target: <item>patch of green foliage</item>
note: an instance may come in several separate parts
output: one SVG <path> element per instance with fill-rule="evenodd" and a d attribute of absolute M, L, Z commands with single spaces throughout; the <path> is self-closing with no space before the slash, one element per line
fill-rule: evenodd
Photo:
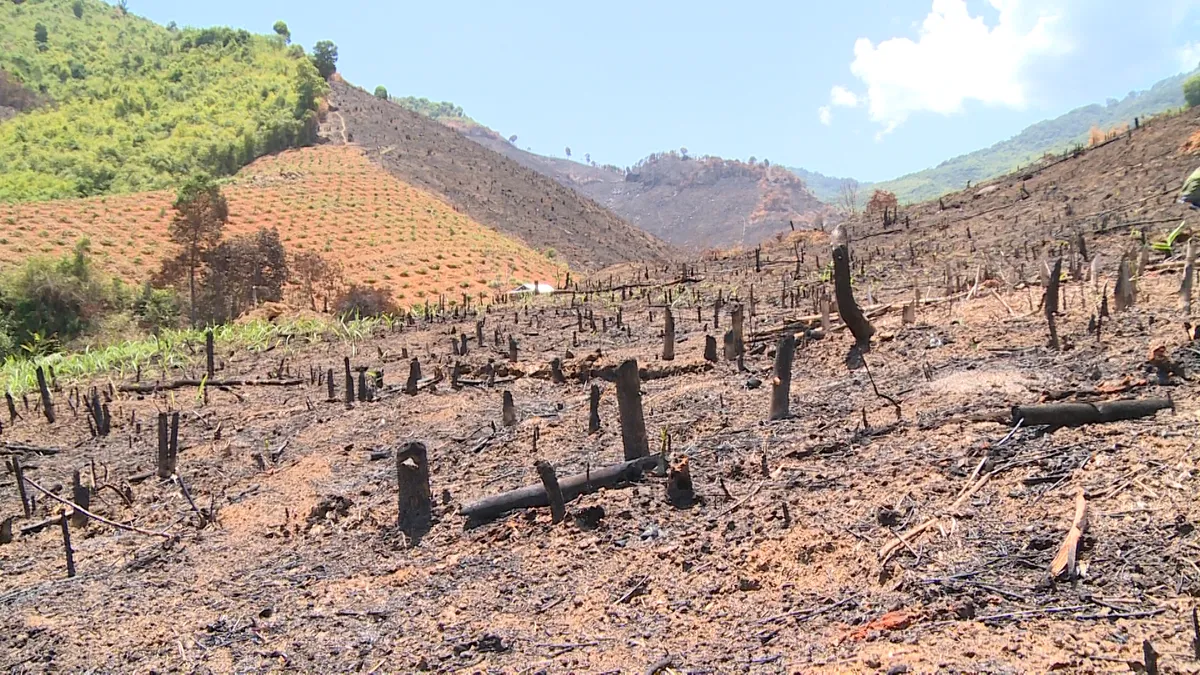
<path fill-rule="evenodd" d="M 437 121 L 454 120 L 465 122 L 471 124 L 478 124 L 474 120 L 467 116 L 461 107 L 446 101 L 432 101 L 428 98 L 408 97 L 392 97 L 392 101 L 412 111 Z"/>
<path fill-rule="evenodd" d="M 1183 87 L 1184 97 L 1186 102 L 1189 107 L 1194 107 L 1200 104 L 1200 73 L 1189 78 L 1184 82 Z"/>
<path fill-rule="evenodd" d="M 36 388 L 35 370 L 38 365 L 51 365 L 60 383 L 99 377 L 128 378 L 140 368 L 147 373 L 184 367 L 203 357 L 204 329 L 166 329 L 153 336 L 135 340 L 124 340 L 105 346 L 51 354 L 35 359 L 12 353 L 0 362 L 0 389 L 19 394 Z M 224 349 L 243 349 L 253 352 L 291 353 L 296 347 L 307 343 L 340 341 L 350 343 L 362 341 L 385 329 L 393 320 L 389 317 L 342 321 L 332 318 L 297 319 L 289 322 L 274 322 L 263 320 L 214 327 L 214 341 Z"/>
<path fill-rule="evenodd" d="M 0 3 L 0 70 L 53 104 L 25 112 L 0 124 L 0 200 L 39 200 L 165 188 L 198 171 L 227 176 L 260 155 L 311 143 L 316 133 L 316 105 L 329 89 L 299 46 L 287 47 L 282 35 L 260 36 L 227 28 L 171 30 L 97 0 L 29 0 L 23 3 Z M 45 28 L 45 42 L 39 42 L 39 24 Z"/>

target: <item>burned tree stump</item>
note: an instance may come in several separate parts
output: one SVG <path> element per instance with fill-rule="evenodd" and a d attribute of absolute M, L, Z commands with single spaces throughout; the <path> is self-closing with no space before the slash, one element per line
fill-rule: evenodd
<path fill-rule="evenodd" d="M 345 387 L 344 402 L 347 409 L 352 408 L 355 399 L 354 384 L 353 376 L 351 370 L 349 357 L 344 357 L 344 371 Z"/>
<path fill-rule="evenodd" d="M 616 376 L 617 395 L 624 456 L 627 461 L 647 456 L 649 452 L 640 388 L 641 381 L 636 359 L 631 359 L 623 362 L 618 368 Z"/>
<path fill-rule="evenodd" d="M 731 312 L 731 329 L 726 332 L 723 346 L 725 359 L 728 361 L 734 361 L 744 354 L 744 310 L 742 305 L 739 304 L 734 306 Z"/>
<path fill-rule="evenodd" d="M 326 375 L 327 393 L 327 401 L 331 403 L 337 400 L 335 387 L 333 377 L 333 369 L 329 368 Z"/>
<path fill-rule="evenodd" d="M 714 363 L 717 362 L 717 358 L 716 340 L 714 336 L 710 335 L 705 335 L 705 344 L 703 357 L 706 361 Z"/>
<path fill-rule="evenodd" d="M 515 364 L 518 360 L 518 341 L 510 334 L 508 337 L 508 361 Z"/>
<path fill-rule="evenodd" d="M 411 546 L 416 546 L 432 526 L 432 507 L 430 477 L 426 446 L 418 441 L 405 444 L 396 454 L 397 468 L 398 513 L 398 527 L 408 538 Z"/>
<path fill-rule="evenodd" d="M 59 520 L 61 529 L 64 547 L 66 563 L 67 577 L 72 578 L 76 575 L 76 571 L 71 542 L 68 519 L 65 513 L 61 515 Z"/>
<path fill-rule="evenodd" d="M 600 429 L 599 403 L 600 399 L 600 390 L 598 385 L 592 384 L 589 394 L 589 414 L 588 435 L 592 434 L 596 432 Z"/>
<path fill-rule="evenodd" d="M 666 493 L 669 502 L 676 508 L 690 508 L 695 502 L 695 494 L 690 472 L 688 457 L 682 457 L 679 461 L 671 466 L 668 471 L 668 479 L 666 485 Z"/>
<path fill-rule="evenodd" d="M 49 424 L 53 424 L 56 420 L 50 392 L 44 371 L 41 365 L 36 368 L 36 377 L 41 399 L 43 413 Z"/>
<path fill-rule="evenodd" d="M 158 448 L 156 468 L 156 474 L 159 479 L 168 479 L 174 472 L 174 467 L 171 462 L 169 447 L 168 415 L 164 412 L 158 414 L 157 422 L 158 440 Z"/>
<path fill-rule="evenodd" d="M 0 524 L 0 545 L 10 544 L 13 540 L 12 524 L 15 517 L 10 516 L 10 517 L 4 519 Z"/>
<path fill-rule="evenodd" d="M 14 423 L 20 416 L 17 411 L 14 400 L 10 392 L 5 392 L 5 398 L 10 420 L 10 424 Z"/>
<path fill-rule="evenodd" d="M 11 464 L 19 497 L 22 503 L 23 514 L 28 519 L 32 514 L 32 506 L 26 490 L 23 468 L 18 457 L 14 455 L 11 460 Z"/>
<path fill-rule="evenodd" d="M 210 380 L 214 378 L 215 372 L 214 339 L 214 335 L 211 328 L 206 331 L 205 336 L 206 375 Z"/>
<path fill-rule="evenodd" d="M 1194 278 L 1195 248 L 1193 239 L 1188 239 L 1185 260 L 1185 265 L 1179 293 L 1184 314 L 1191 315 L 1193 282 Z"/>
<path fill-rule="evenodd" d="M 358 371 L 358 386 L 357 397 L 359 402 L 366 402 L 370 400 L 370 394 L 368 390 L 366 375 L 366 368 L 360 368 Z"/>
<path fill-rule="evenodd" d="M 552 522 L 557 525 L 565 518 L 565 504 L 562 492 L 560 488 L 554 467 L 549 463 L 543 460 L 535 462 L 535 467 L 546 491 L 552 516 Z"/>
<path fill-rule="evenodd" d="M 795 345 L 795 335 L 788 331 L 781 339 L 777 347 L 772 382 L 772 393 L 769 420 L 774 421 L 786 419 L 790 416 L 790 406 L 789 402 L 791 375 Z"/>
<path fill-rule="evenodd" d="M 1044 309 L 1049 331 L 1049 345 L 1052 349 L 1059 350 L 1059 342 L 1055 318 L 1058 310 L 1060 282 L 1062 267 L 1062 259 L 1058 258 L 1050 272 L 1046 288 L 1044 303 Z"/>
<path fill-rule="evenodd" d="M 484 344 L 484 337 L 483 333 L 484 323 L 483 319 L 475 322 L 475 330 L 476 344 L 479 348 L 483 348 Z"/>
<path fill-rule="evenodd" d="M 562 360 L 556 356 L 550 361 L 551 377 L 553 383 L 558 384 L 563 384 L 567 381 L 562 371 Z"/>
<path fill-rule="evenodd" d="M 1114 305 L 1115 311 L 1120 312 L 1124 311 L 1134 306 L 1136 299 L 1127 258 L 1122 257 L 1118 269 L 1118 277 L 1114 289 Z"/>
<path fill-rule="evenodd" d="M 675 323 L 672 311 L 668 306 L 664 311 L 663 345 L 662 350 L 662 360 L 667 361 L 672 361 L 675 356 Z"/>
<path fill-rule="evenodd" d="M 86 513 L 90 506 L 90 498 L 91 494 L 89 489 L 82 485 L 79 471 L 75 470 L 73 474 L 72 491 L 72 502 L 77 508 L 72 509 L 70 515 L 70 522 L 73 527 L 84 527 L 89 519 Z"/>
<path fill-rule="evenodd" d="M 502 394 L 502 422 L 504 426 L 512 426 L 517 423 L 517 419 L 513 397 L 511 391 L 505 390 Z"/>
<path fill-rule="evenodd" d="M 410 371 L 404 389 L 405 394 L 415 396 L 418 392 L 418 384 L 421 377 L 421 369 L 418 359 L 414 357 L 410 362 Z"/>
<path fill-rule="evenodd" d="M 862 351 L 869 350 L 870 340 L 876 330 L 865 317 L 853 296 L 849 251 L 847 244 L 841 243 L 833 250 L 835 297 L 839 315 L 854 337 L 856 345 Z"/>
<path fill-rule="evenodd" d="M 459 354 L 462 356 L 467 356 L 469 351 L 468 342 L 468 338 L 465 332 L 460 334 L 460 339 Z"/>

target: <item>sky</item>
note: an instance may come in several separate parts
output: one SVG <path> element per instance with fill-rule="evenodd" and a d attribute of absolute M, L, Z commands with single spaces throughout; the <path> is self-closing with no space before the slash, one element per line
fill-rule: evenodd
<path fill-rule="evenodd" d="M 203 2 L 129 0 L 130 11 L 162 23 L 197 26 L 228 25 L 268 34 L 276 19 L 287 21 L 294 41 L 310 49 L 317 40 L 331 39 L 339 48 L 339 70 L 348 81 L 370 90 L 384 84 L 392 95 L 452 101 L 472 117 L 539 154 L 589 156 L 597 163 L 630 166 L 649 153 L 686 147 L 691 154 L 762 160 L 867 181 L 890 179 L 1009 138 L 1028 125 L 1080 106 L 1119 98 L 1200 63 L 1200 0 L 869 0 L 830 2 L 795 0 L 610 0 L 604 3 L 531 0 L 392 3 L 345 0 L 334 3 L 305 0 L 207 0 Z"/>

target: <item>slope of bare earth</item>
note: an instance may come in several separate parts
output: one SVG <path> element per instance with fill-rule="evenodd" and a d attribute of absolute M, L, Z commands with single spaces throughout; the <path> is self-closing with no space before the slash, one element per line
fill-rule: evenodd
<path fill-rule="evenodd" d="M 54 394 L 60 420 L 52 426 L 17 397 L 18 419 L 5 417 L 3 454 L 18 457 L 37 485 L 67 496 L 76 470 L 99 516 L 168 536 L 139 535 L 96 522 L 71 530 L 77 576 L 66 580 L 59 525 L 23 536 L 20 529 L 61 512 L 44 497 L 26 519 L 11 474 L 0 475 L 0 520 L 15 515 L 15 540 L 0 549 L 0 668 L 16 672 L 83 671 L 523 672 L 908 673 L 1145 672 L 1144 640 L 1159 654 L 1159 672 L 1198 673 L 1191 613 L 1200 594 L 1200 380 L 1200 342 L 1185 334 L 1177 305 L 1178 269 L 1154 256 L 1137 283 L 1137 306 L 1106 318 L 1098 336 L 1087 326 L 1137 223 L 1181 217 L 1165 197 L 1194 158 L 1179 151 L 1200 121 L 1193 115 L 1156 122 L 1123 140 L 992 191 L 964 193 L 912 209 L 899 233 L 862 221 L 854 229 L 855 291 L 878 329 L 864 368 L 846 369 L 850 339 L 836 319 L 822 338 L 808 307 L 829 290 L 822 274 L 830 255 L 820 233 L 797 234 L 798 249 L 768 247 L 758 270 L 749 254 L 700 260 L 683 286 L 674 267 L 628 268 L 612 280 L 625 289 L 537 298 L 531 306 L 491 306 L 484 314 L 484 345 L 474 341 L 476 316 L 420 322 L 352 344 L 311 344 L 283 337 L 265 353 L 219 350 L 223 379 L 354 366 L 387 370 L 387 380 L 372 402 L 327 402 L 324 384 L 218 388 L 114 397 L 111 437 L 96 439 L 68 402 L 74 382 Z M 458 509 L 477 499 L 538 481 L 532 462 L 546 458 L 562 475 L 593 471 L 624 456 L 614 389 L 602 376 L 627 357 L 647 368 L 641 395 L 651 444 L 687 456 L 699 503 L 679 510 L 667 502 L 664 477 L 580 497 L 558 526 L 539 508 L 468 530 Z M 1171 398 L 1174 408 L 1146 418 L 1054 430 L 1012 425 L 1012 405 L 1107 398 Z M 1064 349 L 1050 349 L 1035 286 L 1042 239 L 1058 241 L 1076 225 L 1100 261 L 1093 279 L 1064 278 L 1057 326 Z M 435 523 L 418 547 L 408 549 L 397 528 L 396 448 L 417 438 L 429 446 Z M 519 357 L 496 387 L 440 384 L 410 397 L 400 392 L 401 349 L 419 357 L 426 373 L 458 363 L 472 381 L 491 360 L 503 364 L 509 333 L 519 341 Z M 126 482 L 154 466 L 155 412 L 181 410 L 179 473 L 196 505 L 218 521 L 205 527 L 174 481 Z M 784 325 L 802 333 L 793 369 L 789 419 L 767 423 L 774 341 Z M 703 361 L 704 337 L 728 328 L 732 296 L 748 306 L 745 366 Z M 1050 564 L 1067 535 L 1080 493 L 1090 511 L 1073 578 L 1049 579 Z M 1159 343 L 1192 377 L 1160 385 L 1143 370 L 1146 352 Z M 666 303 L 675 310 L 676 360 L 659 360 Z M 599 385 L 600 431 L 587 434 L 589 389 Z M 914 285 L 928 301 L 904 324 L 899 305 L 912 299 Z M 545 372 L 550 358 L 563 357 L 568 383 L 554 384 Z M 503 389 L 516 399 L 517 424 L 500 423 Z M 453 357 L 447 343 L 465 332 L 470 351 Z M 202 366 L 181 364 L 166 376 L 197 375 Z"/>
<path fill-rule="evenodd" d="M 547 178 L 469 140 L 452 129 L 341 81 L 332 83 L 330 124 L 335 128 L 328 135 L 336 142 L 343 140 L 362 146 L 370 157 L 403 180 L 433 192 L 483 224 L 517 238 L 539 251 L 553 250 L 575 268 L 590 269 L 629 260 L 663 261 L 673 255 L 668 245 L 625 222 L 603 207 Z"/>
<path fill-rule="evenodd" d="M 794 174 L 783 168 L 716 158 L 687 158 L 675 153 L 654 154 L 625 175 L 612 170 L 526 152 L 482 126 L 464 128 L 463 132 L 470 138 L 585 195 L 643 229 L 675 245 L 692 249 L 754 245 L 780 232 L 811 228 L 829 211 Z"/>

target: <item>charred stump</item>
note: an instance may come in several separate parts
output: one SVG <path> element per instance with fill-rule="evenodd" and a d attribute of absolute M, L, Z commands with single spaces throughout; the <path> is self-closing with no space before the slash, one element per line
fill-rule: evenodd
<path fill-rule="evenodd" d="M 853 296 L 849 250 L 847 244 L 843 243 L 833 249 L 835 297 L 839 315 L 854 337 L 856 345 L 860 350 L 865 351 L 869 350 L 870 340 L 875 330 L 860 309 Z"/>
<path fill-rule="evenodd" d="M 600 390 L 598 385 L 592 384 L 589 394 L 589 414 L 588 435 L 592 434 L 598 431 L 600 428 L 599 403 L 600 399 Z"/>
<path fill-rule="evenodd" d="M 631 359 L 623 362 L 618 368 L 616 376 L 617 395 L 624 456 L 627 461 L 647 456 L 649 452 L 640 388 L 641 381 L 636 359 Z"/>
<path fill-rule="evenodd" d="M 675 354 L 675 321 L 671 310 L 668 306 L 664 311 L 663 345 L 662 350 L 662 360 L 666 361 L 670 361 L 674 360 Z"/>
<path fill-rule="evenodd" d="M 543 460 L 535 462 L 535 467 L 545 489 L 552 515 L 552 522 L 557 525 L 565 518 L 565 504 L 554 467 L 549 463 Z"/>
<path fill-rule="evenodd" d="M 411 546 L 416 546 L 432 527 L 432 504 L 427 449 L 423 443 L 411 442 L 404 445 L 397 453 L 398 528 L 407 536 Z"/>
<path fill-rule="evenodd" d="M 780 340 L 776 352 L 772 382 L 772 394 L 769 420 L 774 421 L 785 419 L 790 416 L 790 406 L 789 402 L 791 375 L 795 345 L 795 335 L 789 331 Z"/>

